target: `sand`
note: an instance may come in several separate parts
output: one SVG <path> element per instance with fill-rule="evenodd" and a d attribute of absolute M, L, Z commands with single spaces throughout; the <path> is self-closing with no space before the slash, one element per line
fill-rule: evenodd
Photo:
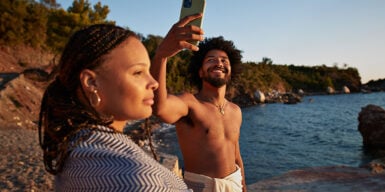
<path fill-rule="evenodd" d="M 12 123 L 0 123 L 0 153 L 1 157 L 0 172 L 0 192 L 15 191 L 31 192 L 42 191 L 54 191 L 54 176 L 45 171 L 43 160 L 43 154 L 38 142 L 38 131 L 31 128 L 22 128 Z M 169 169 L 173 171 L 179 176 L 181 176 L 181 171 L 178 166 L 178 160 L 177 156 L 158 152 L 157 154 L 161 157 L 162 161 L 160 163 Z"/>
<path fill-rule="evenodd" d="M 38 131 L 19 127 L 15 125 L 8 125 L 0 124 L 0 153 L 1 157 L 0 170 L 0 192 L 15 191 L 53 191 L 53 176 L 44 170 L 42 151 L 38 143 Z"/>

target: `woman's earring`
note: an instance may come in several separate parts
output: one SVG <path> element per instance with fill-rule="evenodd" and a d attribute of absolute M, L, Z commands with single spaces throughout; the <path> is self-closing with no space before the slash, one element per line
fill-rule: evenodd
<path fill-rule="evenodd" d="M 90 102 L 91 106 L 95 108 L 95 107 L 99 106 L 99 105 L 101 101 L 101 99 L 99 95 L 98 94 L 97 90 L 95 90 L 97 89 L 93 90 L 93 92 L 90 96 Z"/>

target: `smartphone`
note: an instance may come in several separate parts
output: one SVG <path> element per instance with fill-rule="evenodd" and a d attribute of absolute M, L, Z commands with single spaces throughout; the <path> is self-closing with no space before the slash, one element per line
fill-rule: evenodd
<path fill-rule="evenodd" d="M 199 13 L 200 13 L 204 14 L 205 4 L 205 0 L 182 0 L 182 5 L 180 15 L 180 19 L 181 19 L 189 15 L 193 15 Z M 203 15 L 201 18 L 193 20 L 193 21 L 189 23 L 189 24 L 197 26 L 201 28 L 202 27 L 202 23 Z M 194 41 L 190 43 L 192 43 L 196 45 L 198 44 L 198 41 Z"/>

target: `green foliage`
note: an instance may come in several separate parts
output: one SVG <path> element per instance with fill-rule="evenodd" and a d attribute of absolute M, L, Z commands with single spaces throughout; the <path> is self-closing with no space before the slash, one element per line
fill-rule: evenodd
<path fill-rule="evenodd" d="M 46 27 L 47 15 L 47 9 L 40 4 L 33 2 L 35 1 L 21 0 L 16 1 L 10 0 L 4 0 L 0 2 L 0 44 L 6 44 L 11 45 L 26 44 L 34 47 L 38 47 L 44 44 Z"/>
<path fill-rule="evenodd" d="M 85 26 L 98 23 L 116 23 L 106 19 L 109 12 L 108 6 L 104 6 L 99 2 L 92 6 L 87 0 L 74 0 L 71 6 L 66 10 L 62 9 L 56 0 L 41 0 L 39 3 L 32 0 L 2 0 L 0 3 L 0 43 L 7 45 L 16 45 L 21 44 L 39 48 L 44 48 L 59 54 L 63 49 L 70 36 L 77 30 Z M 357 69 L 348 67 L 346 63 L 341 70 L 336 63 L 333 67 L 328 67 L 324 65 L 311 67 L 304 66 L 284 65 L 273 64 L 273 62 L 270 58 L 264 57 L 260 63 L 249 62 L 243 64 L 244 69 L 239 79 L 235 82 L 229 88 L 227 95 L 233 98 L 253 98 L 255 91 L 270 92 L 275 90 L 282 92 L 298 91 L 300 88 L 306 92 L 324 92 L 329 85 L 337 90 L 344 86 L 348 86 L 352 92 L 359 91 L 361 86 L 361 80 Z M 188 78 L 187 67 L 190 61 L 192 51 L 183 51 L 168 60 L 167 71 L 167 87 L 171 93 L 178 93 L 186 91 L 193 91 Z M 163 39 L 163 37 L 152 35 L 144 37 L 140 34 L 138 34 L 149 53 L 150 59 L 154 56 L 157 48 Z M 20 65 L 25 65 L 25 63 L 20 63 Z"/>
<path fill-rule="evenodd" d="M 166 80 L 168 87 L 169 91 L 173 93 L 180 93 L 186 91 L 191 91 L 192 89 L 188 79 L 188 66 L 191 56 L 191 52 L 187 51 L 182 51 L 182 52 L 175 56 L 169 59 L 167 67 L 167 71 L 168 71 Z"/>
<path fill-rule="evenodd" d="M 4 0 L 0 2 L 0 43 L 10 45 L 27 45 L 38 48 L 47 48 L 55 52 L 60 52 L 63 48 L 69 37 L 75 31 L 85 26 L 98 23 L 114 23 L 114 22 L 106 20 L 109 10 L 108 6 L 103 6 L 99 1 L 92 8 L 88 0 L 74 0 L 72 6 L 68 8 L 68 11 L 63 10 L 55 0 L 43 0 L 39 3 L 32 0 Z"/>
<path fill-rule="evenodd" d="M 106 20 L 109 10 L 108 6 L 102 6 L 100 2 L 99 2 L 92 8 L 88 0 L 74 0 L 72 6 L 69 7 L 67 11 L 60 9 L 51 9 L 49 13 L 49 18 L 47 24 L 48 28 L 47 33 L 47 46 L 51 48 L 55 52 L 60 52 L 63 50 L 66 43 L 69 37 L 76 31 L 84 27 L 92 24 L 103 23 L 115 23 Z"/>
<path fill-rule="evenodd" d="M 166 83 L 170 93 L 180 93 L 184 91 L 190 90 L 192 89 L 187 79 L 188 75 L 187 70 L 188 63 L 190 60 L 192 53 L 189 51 L 182 51 L 175 56 L 168 59 L 167 72 Z M 147 37 L 143 37 L 139 34 L 141 38 L 144 45 L 149 53 L 150 59 L 154 56 L 157 48 L 162 41 L 163 37 L 152 35 L 148 35 Z"/>
<path fill-rule="evenodd" d="M 163 39 L 162 37 L 153 35 L 148 35 L 147 38 L 143 37 L 142 36 L 142 41 L 148 52 L 151 59 L 154 56 L 157 48 Z M 141 36 L 140 34 L 139 36 Z"/>

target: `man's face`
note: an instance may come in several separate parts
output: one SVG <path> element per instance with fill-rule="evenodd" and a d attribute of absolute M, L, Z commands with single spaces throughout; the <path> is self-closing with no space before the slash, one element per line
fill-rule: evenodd
<path fill-rule="evenodd" d="M 223 86 L 225 85 L 230 81 L 231 77 L 231 68 L 230 61 L 225 51 L 215 49 L 208 52 L 203 60 L 203 63 L 201 68 L 199 72 L 200 77 L 202 78 L 203 82 L 206 82 L 213 86 L 218 88 Z"/>

